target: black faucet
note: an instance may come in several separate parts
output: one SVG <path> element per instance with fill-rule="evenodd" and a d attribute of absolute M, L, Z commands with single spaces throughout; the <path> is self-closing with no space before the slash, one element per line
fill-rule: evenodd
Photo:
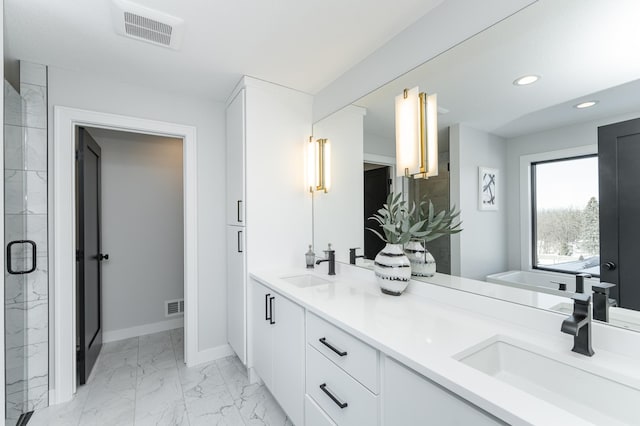
<path fill-rule="evenodd" d="M 588 279 L 593 277 L 589 274 L 585 273 L 581 273 L 576 275 L 576 284 L 575 293 L 584 293 L 584 279 Z"/>
<path fill-rule="evenodd" d="M 359 258 L 364 258 L 364 255 L 356 255 L 356 251 L 360 248 L 350 248 L 349 251 L 349 257 L 351 266 L 356 264 L 356 259 Z"/>
<path fill-rule="evenodd" d="M 328 270 L 329 268 L 328 275 L 335 275 L 335 252 L 336 251 L 331 248 L 331 244 L 329 244 L 327 250 L 323 250 L 326 255 L 326 259 L 319 259 L 316 261 L 316 265 L 318 265 L 323 262 L 329 262 L 328 268 Z"/>
<path fill-rule="evenodd" d="M 561 332 L 574 336 L 574 345 L 571 351 L 588 356 L 592 356 L 594 352 L 592 348 L 591 335 L 591 296 L 577 293 L 573 297 L 574 303 L 573 314 L 564 320 L 561 327 Z"/>
<path fill-rule="evenodd" d="M 615 284 L 603 282 L 592 285 L 593 295 L 593 319 L 606 322 L 609 322 L 609 308 L 612 306 L 617 306 L 617 300 L 608 298 L 611 288 L 615 287 Z"/>

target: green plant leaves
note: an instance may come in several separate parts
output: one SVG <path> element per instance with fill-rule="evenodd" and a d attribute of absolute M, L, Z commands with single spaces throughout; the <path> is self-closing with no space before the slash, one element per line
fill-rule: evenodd
<path fill-rule="evenodd" d="M 455 234 L 462 231 L 461 222 L 454 223 L 461 213 L 453 206 L 450 211 L 443 210 L 437 213 L 432 202 L 425 197 L 416 204 L 402 200 L 402 193 L 392 193 L 388 196 L 385 204 L 370 219 L 375 221 L 380 225 L 384 235 L 372 228 L 366 228 L 388 244 L 406 244 L 412 239 L 417 239 L 427 242 L 432 241 L 445 235 Z"/>

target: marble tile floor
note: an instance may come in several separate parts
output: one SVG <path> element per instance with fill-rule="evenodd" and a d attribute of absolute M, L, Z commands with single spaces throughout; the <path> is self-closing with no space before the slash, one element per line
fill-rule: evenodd
<path fill-rule="evenodd" d="M 292 424 L 268 391 L 263 385 L 249 384 L 245 368 L 236 356 L 228 357 L 190 368 L 184 364 L 183 340 L 183 329 L 177 329 L 105 344 L 87 385 L 80 387 L 73 401 L 37 411 L 29 422 L 29 426 L 38 425 L 82 426 L 101 425 L 115 426 L 126 425 L 277 425 L 288 426 Z"/>

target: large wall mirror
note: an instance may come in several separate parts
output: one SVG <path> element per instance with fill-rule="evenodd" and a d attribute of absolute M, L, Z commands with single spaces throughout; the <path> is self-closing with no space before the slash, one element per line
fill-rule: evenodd
<path fill-rule="evenodd" d="M 350 262 L 349 249 L 359 247 L 357 264 L 367 268 L 383 244 L 366 229 L 366 218 L 379 207 L 390 191 L 402 191 L 410 202 L 426 195 L 438 209 L 460 208 L 463 232 L 426 244 L 436 260 L 438 274 L 425 280 L 547 309 L 570 313 L 576 273 L 589 273 L 584 292 L 591 292 L 594 283 L 615 281 L 617 285 L 609 290 L 613 305 L 608 323 L 640 331 L 640 278 L 634 260 L 640 257 L 640 227 L 629 213 L 640 207 L 640 154 L 640 129 L 640 101 L 640 28 L 637 24 L 640 6 L 637 0 L 541 0 L 313 125 L 314 137 L 331 139 L 332 190 L 314 194 L 314 243 L 318 253 L 331 242 L 339 262 Z M 439 176 L 418 180 L 395 176 L 395 98 L 403 89 L 415 87 L 438 96 Z M 486 210 L 479 206 L 481 169 L 496 170 L 496 209 Z M 532 84 L 518 85 L 515 80 L 531 74 L 539 78 Z M 602 181 L 602 166 L 619 178 Z M 469 278 L 487 283 L 473 283 L 459 278 Z"/>

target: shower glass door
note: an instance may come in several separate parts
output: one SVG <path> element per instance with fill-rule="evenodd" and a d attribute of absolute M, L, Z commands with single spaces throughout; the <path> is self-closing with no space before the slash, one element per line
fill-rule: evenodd
<path fill-rule="evenodd" d="M 24 103 L 19 93 L 5 81 L 4 88 L 4 188 L 5 199 L 4 224 L 5 239 L 4 244 L 6 264 L 4 274 L 5 332 L 5 424 L 13 426 L 19 423 L 22 414 L 28 407 L 27 325 L 27 291 L 29 274 L 36 269 L 35 243 L 27 239 L 26 195 L 26 175 L 24 171 L 25 151 L 23 120 Z"/>

